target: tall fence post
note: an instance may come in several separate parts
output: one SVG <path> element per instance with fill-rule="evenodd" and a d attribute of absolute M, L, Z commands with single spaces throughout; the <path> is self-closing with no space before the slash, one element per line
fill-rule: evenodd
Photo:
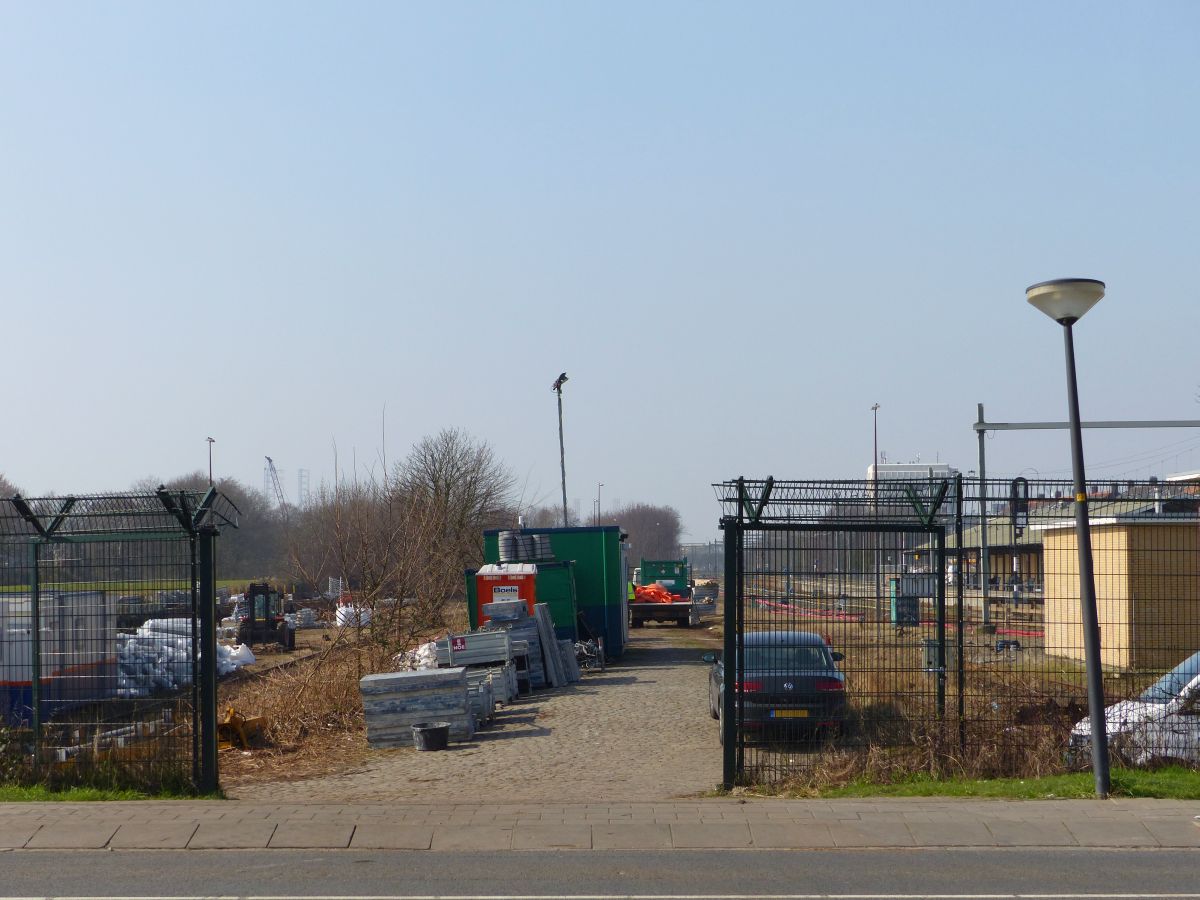
<path fill-rule="evenodd" d="M 727 790 L 734 786 L 737 774 L 736 719 L 735 692 L 732 681 L 736 678 L 738 627 L 737 613 L 742 601 L 738 585 L 738 563 L 740 528 L 736 520 L 726 519 L 722 525 L 724 532 L 724 644 L 722 661 L 724 674 L 722 695 L 720 699 L 723 748 L 723 785 Z"/>
<path fill-rule="evenodd" d="M 42 745 L 41 696 L 42 692 L 40 582 L 41 542 L 36 540 L 31 545 L 30 602 L 30 628 L 31 632 L 30 675 L 31 721 L 34 745 L 33 768 L 35 775 L 39 774 L 42 756 Z"/>
<path fill-rule="evenodd" d="M 198 529 L 196 542 L 199 572 L 199 620 L 200 666 L 198 675 L 200 703 L 200 762 L 197 788 L 204 793 L 214 793 L 219 787 L 218 774 L 216 644 L 216 620 L 215 541 L 218 531 L 213 526 L 205 526 Z"/>
<path fill-rule="evenodd" d="M 964 499 L 963 495 L 964 479 L 960 472 L 956 477 L 955 533 L 956 563 L 956 679 L 959 750 L 965 752 L 966 743 L 965 722 L 965 623 L 964 610 L 965 596 L 964 583 L 965 579 L 964 526 Z"/>

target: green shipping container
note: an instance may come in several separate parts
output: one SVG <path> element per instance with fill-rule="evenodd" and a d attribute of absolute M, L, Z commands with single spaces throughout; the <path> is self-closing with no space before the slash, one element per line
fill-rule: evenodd
<path fill-rule="evenodd" d="M 580 637 L 603 637 L 607 657 L 619 657 L 623 652 L 628 639 L 628 615 L 626 587 L 628 576 L 627 553 L 620 527 L 616 526 L 563 528 L 526 528 L 519 533 L 548 536 L 556 562 L 573 561 L 577 611 L 582 613 L 580 620 Z M 484 531 L 484 558 L 487 563 L 499 563 L 499 529 Z"/>

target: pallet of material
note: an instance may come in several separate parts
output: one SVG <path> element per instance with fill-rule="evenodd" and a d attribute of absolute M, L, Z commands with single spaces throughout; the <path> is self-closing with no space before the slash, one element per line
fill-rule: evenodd
<path fill-rule="evenodd" d="M 523 642 L 527 643 L 527 656 L 529 668 L 529 679 L 531 688 L 542 688 L 548 684 L 542 658 L 541 645 L 537 623 L 533 618 L 525 618 L 511 622 L 490 622 L 484 627 L 490 631 L 502 631 L 508 634 L 514 643 Z"/>
<path fill-rule="evenodd" d="M 483 670 L 475 673 L 468 673 L 468 698 L 476 721 L 480 727 L 490 724 L 495 712 L 495 693 L 491 675 Z"/>
<path fill-rule="evenodd" d="M 482 613 L 485 618 L 495 621 L 514 621 L 529 617 L 528 608 L 524 600 L 513 600 L 509 601 L 497 601 L 483 604 Z"/>
<path fill-rule="evenodd" d="M 507 631 L 479 631 L 449 636 L 436 641 L 437 658 L 439 667 L 478 665 L 492 663 L 502 664 L 512 659 L 511 637 Z"/>
<path fill-rule="evenodd" d="M 375 750 L 413 745 L 411 725 L 424 722 L 450 722 L 450 740 L 458 741 L 471 740 L 475 731 L 475 717 L 471 707 L 466 667 L 370 674 L 360 680 L 360 693 L 362 698 L 368 743 Z"/>

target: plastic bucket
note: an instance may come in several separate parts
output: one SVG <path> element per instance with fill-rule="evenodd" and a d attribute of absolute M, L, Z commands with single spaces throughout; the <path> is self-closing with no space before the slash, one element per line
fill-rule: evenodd
<path fill-rule="evenodd" d="M 431 722 L 427 723 L 416 723 L 411 726 L 415 750 L 423 751 L 438 751 L 446 749 L 449 737 L 450 723 L 446 722 Z"/>

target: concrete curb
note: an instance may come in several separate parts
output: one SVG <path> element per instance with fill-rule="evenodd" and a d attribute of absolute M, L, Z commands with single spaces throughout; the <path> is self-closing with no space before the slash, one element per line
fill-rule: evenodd
<path fill-rule="evenodd" d="M 0 851 L 206 849 L 499 851 L 503 850 L 953 848 L 1069 847 L 1200 849 L 1200 803 L 1187 801 L 1127 800 L 1092 801 L 862 800 L 712 800 L 669 803 L 529 805 L 504 804 L 270 805 L 225 801 L 172 801 L 0 804 Z"/>

